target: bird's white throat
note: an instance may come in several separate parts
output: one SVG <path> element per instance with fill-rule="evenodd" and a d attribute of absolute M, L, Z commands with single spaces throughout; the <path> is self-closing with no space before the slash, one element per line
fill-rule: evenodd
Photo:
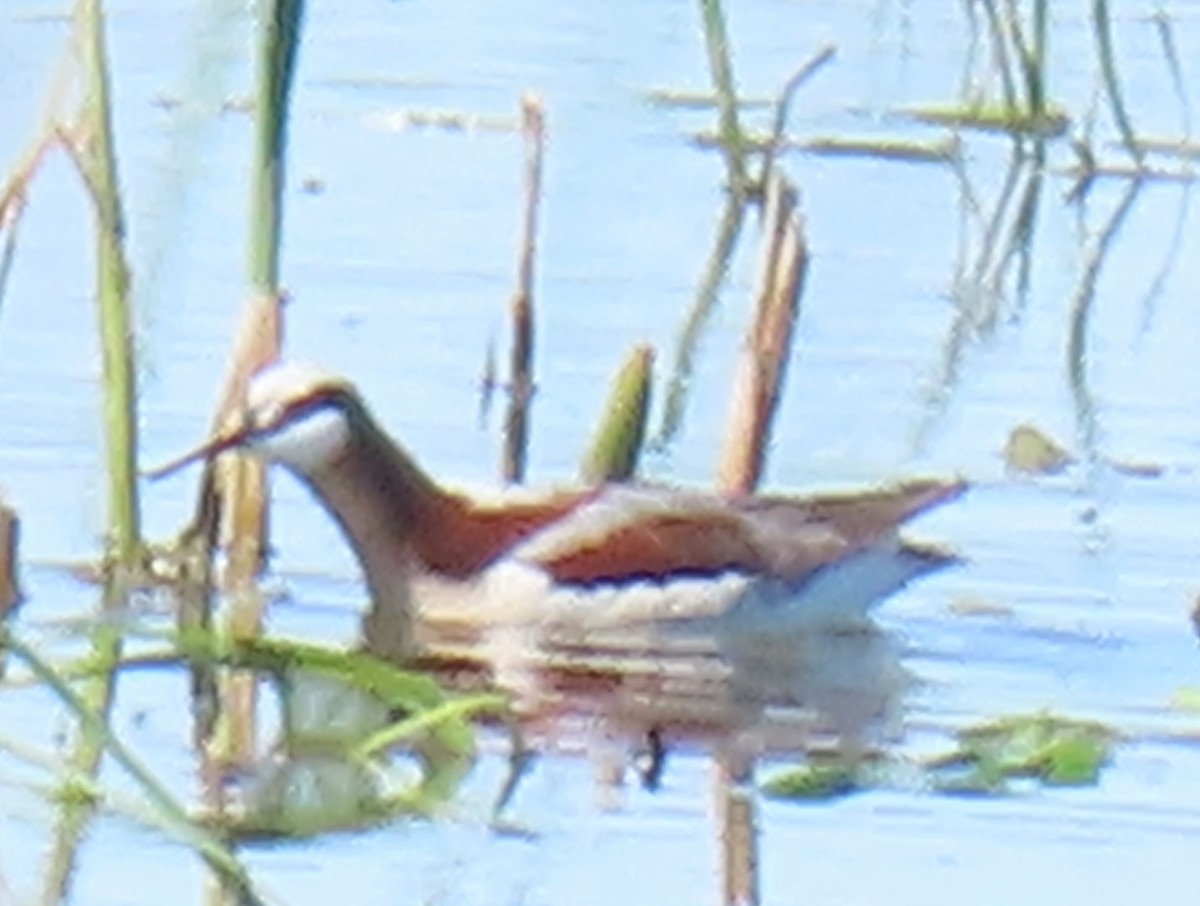
<path fill-rule="evenodd" d="M 350 440 L 350 428 L 345 411 L 335 404 L 317 407 L 300 416 L 290 419 L 279 427 L 257 436 L 250 443 L 250 448 L 267 459 L 290 467 L 304 474 L 311 474 L 328 464 L 344 451 Z"/>

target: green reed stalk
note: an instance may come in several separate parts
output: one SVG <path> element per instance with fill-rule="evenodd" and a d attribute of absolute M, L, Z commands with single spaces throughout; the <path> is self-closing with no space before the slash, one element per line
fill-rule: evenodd
<path fill-rule="evenodd" d="M 248 263 L 249 296 L 234 354 L 235 386 L 243 386 L 248 374 L 278 355 L 280 284 L 280 258 L 290 98 L 304 14 L 304 0 L 271 0 L 260 5 L 255 151 L 252 166 Z M 264 599 L 255 582 L 262 565 L 266 531 L 265 474 L 262 464 L 240 457 L 222 475 L 221 487 L 232 530 L 226 579 L 231 601 L 227 628 L 235 638 L 255 638 L 262 632 Z M 257 681 L 252 675 L 230 675 L 222 693 L 223 745 L 220 758 L 243 763 L 253 758 L 257 707 Z M 221 418 L 229 418 L 230 410 L 224 409 Z M 241 397 L 237 390 L 231 401 Z"/>
<path fill-rule="evenodd" d="M 1111 19 L 1107 0 L 1093 0 L 1092 9 L 1093 26 L 1097 45 L 1097 53 L 1101 68 L 1102 79 L 1113 117 L 1125 147 L 1136 163 L 1141 164 L 1144 158 L 1144 153 L 1137 141 L 1136 134 L 1125 104 L 1116 69 L 1111 29 Z"/>
<path fill-rule="evenodd" d="M 631 351 L 613 382 L 607 406 L 582 466 L 581 473 L 585 482 L 598 484 L 607 481 L 629 481 L 635 476 L 639 459 L 643 446 L 648 417 L 654 355 L 654 348 L 646 344 L 637 344 Z"/>
<path fill-rule="evenodd" d="M 109 495 L 109 534 L 113 559 L 121 570 L 133 571 L 142 552 L 137 486 L 136 371 L 129 271 L 124 246 L 126 227 L 121 203 L 113 129 L 110 85 L 101 0 L 81 0 L 78 9 L 87 90 L 83 114 L 84 130 L 89 139 L 89 152 L 83 160 L 96 211 L 97 287 L 103 366 L 105 432 L 108 451 Z"/>
<path fill-rule="evenodd" d="M 248 272 L 251 288 L 267 295 L 278 295 L 279 288 L 283 193 L 290 99 L 305 7 L 304 0 L 275 0 L 264 5 L 260 30 L 256 149 L 251 192 L 251 221 Z"/>
<path fill-rule="evenodd" d="M 720 0 L 700 0 L 711 75 L 717 96 L 721 145 L 725 157 L 729 187 L 735 199 L 741 201 L 748 189 L 748 182 L 744 139 L 738 117 L 738 99 L 725 20 Z"/>
<path fill-rule="evenodd" d="M 1048 56 L 1048 0 L 1036 0 L 1033 11 L 1033 30 L 1032 47 L 1028 56 L 1027 87 L 1030 105 L 1030 114 L 1036 120 L 1040 120 L 1046 113 L 1048 101 L 1047 82 Z"/>
<path fill-rule="evenodd" d="M 1009 56 L 1007 35 L 1009 31 L 1004 22 L 994 0 L 983 0 L 982 5 L 984 9 L 994 57 L 995 67 L 1000 78 L 1005 107 L 1010 118 L 1017 109 L 1017 93 L 1012 71 L 1012 64 Z"/>
<path fill-rule="evenodd" d="M 681 329 L 667 383 L 661 420 L 651 445 L 659 450 L 667 447 L 674 439 L 683 425 L 691 379 L 699 346 L 714 313 L 745 218 L 746 206 L 731 195 L 722 208 L 715 231 L 714 244 L 705 263 L 694 300 Z"/>
<path fill-rule="evenodd" d="M 130 298 L 130 278 L 124 250 L 125 226 L 120 197 L 112 123 L 110 87 L 103 11 L 100 0 L 78 0 L 75 26 L 83 63 L 86 92 L 80 123 L 88 140 L 76 159 L 94 204 L 96 220 L 97 294 L 104 375 L 104 416 L 109 478 L 109 566 L 103 598 L 104 616 L 91 634 L 92 655 L 101 669 L 79 698 L 82 706 L 101 727 L 107 722 L 115 691 L 115 666 L 120 658 L 122 642 L 118 616 L 125 605 L 128 588 L 141 558 L 142 548 L 137 491 L 134 346 Z M 43 902 L 56 903 L 67 897 L 79 845 L 95 805 L 85 798 L 64 799 L 44 881 Z M 95 776 L 104 750 L 103 735 L 88 731 L 83 723 L 68 761 L 72 773 Z"/>

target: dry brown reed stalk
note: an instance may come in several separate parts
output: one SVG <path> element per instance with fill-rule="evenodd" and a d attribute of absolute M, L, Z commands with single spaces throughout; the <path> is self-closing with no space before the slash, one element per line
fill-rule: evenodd
<path fill-rule="evenodd" d="M 272 0 L 260 6 L 257 30 L 257 79 L 255 113 L 255 144 L 251 173 L 248 261 L 248 296 L 235 342 L 215 426 L 220 431 L 239 418 L 251 374 L 278 359 L 282 338 L 282 291 L 280 287 L 280 260 L 290 96 L 304 13 L 304 0 Z M 263 630 L 265 603 L 257 581 L 265 562 L 267 532 L 267 473 L 263 464 L 246 456 L 227 456 L 205 473 L 199 514 L 221 515 L 221 539 L 228 553 L 222 582 L 229 601 L 225 630 L 232 641 L 258 638 Z M 247 765 L 256 759 L 258 679 L 252 672 L 229 671 L 220 687 L 218 716 L 204 712 L 210 703 L 200 696 L 193 701 L 199 715 L 198 730 L 208 721 L 215 730 L 208 742 L 219 741 L 219 752 L 207 744 L 203 750 L 212 777 L 219 773 L 215 765 Z M 211 601 L 197 599 L 196 619 L 211 626 Z M 198 691 L 209 695 L 212 683 L 197 673 L 195 681 L 205 680 Z M 219 502 L 207 501 L 203 495 L 219 493 Z M 204 534 L 202 525 L 195 526 L 197 535 Z"/>
<path fill-rule="evenodd" d="M 18 576 L 18 553 L 20 525 L 16 512 L 10 507 L 0 501 L 0 625 L 4 624 L 16 611 L 22 600 Z M 0 649 L 0 679 L 4 676 L 7 658 L 5 650 Z"/>
<path fill-rule="evenodd" d="M 0 502 L 0 620 L 6 619 L 16 608 L 22 597 L 18 577 L 18 552 L 20 524 L 17 514 L 10 506 Z"/>
<path fill-rule="evenodd" d="M 176 555 L 180 569 L 178 623 L 181 631 L 214 629 L 214 575 L 211 551 L 224 545 L 227 556 L 222 584 L 229 597 L 228 632 L 233 639 L 255 638 L 262 630 L 264 602 L 257 583 L 266 545 L 266 483 L 262 464 L 246 456 L 226 456 L 206 465 L 200 485 L 196 516 L 179 538 Z M 252 675 L 231 673 L 219 684 L 217 672 L 210 664 L 197 663 L 191 668 L 191 688 L 194 729 L 206 804 L 219 811 L 222 798 L 220 777 L 225 765 L 244 765 L 253 761 L 258 683 Z M 281 316 L 278 303 L 254 293 L 244 309 L 211 429 L 214 433 L 227 429 L 239 419 L 249 377 L 259 368 L 278 358 L 281 335 Z M 229 729 L 220 752 L 212 747 L 219 717 Z"/>
<path fill-rule="evenodd" d="M 73 54 L 64 52 L 58 60 L 43 107 L 41 122 L 35 137 L 13 165 L 0 191 L 0 232 L 4 238 L 4 245 L 0 252 L 0 305 L 2 305 L 9 275 L 14 261 L 20 222 L 32 182 L 49 152 L 60 145 L 70 152 L 74 150 L 75 144 L 66 125 L 68 118 L 64 113 L 68 85 L 76 76 L 76 61 Z"/>
<path fill-rule="evenodd" d="M 47 155 L 59 143 L 61 133 L 55 128 L 51 128 L 42 132 L 20 156 L 9 172 L 8 176 L 0 190 L 0 231 L 6 231 L 12 227 L 23 212 L 29 189 L 33 179 Z"/>
<path fill-rule="evenodd" d="M 780 397 L 809 254 L 798 209 L 797 191 L 775 167 L 768 176 L 764 217 L 764 246 L 756 308 L 743 350 L 743 356 L 734 387 L 724 449 L 718 468 L 718 486 L 723 493 L 733 495 L 753 493 L 759 483 L 774 417 Z M 736 750 L 736 744 L 716 752 L 713 786 L 722 871 L 722 901 L 725 906 L 756 906 L 760 901 L 756 807 L 752 779 L 754 759 Z"/>
<path fill-rule="evenodd" d="M 527 92 L 521 100 L 522 134 L 525 151 L 524 174 L 524 203 L 516 288 L 510 301 L 510 313 L 512 325 L 512 344 L 510 352 L 510 399 L 506 417 L 502 471 L 504 481 L 519 484 L 524 478 L 526 468 L 529 426 L 529 409 L 533 392 L 532 368 L 534 341 L 533 285 L 536 254 L 538 212 L 540 204 L 545 138 L 545 117 L 543 104 L 536 95 Z"/>
<path fill-rule="evenodd" d="M 719 841 L 721 860 L 722 906 L 757 906 L 760 902 L 758 827 L 754 789 L 752 785 L 753 762 L 718 753 L 715 763 L 713 783 L 714 791 L 715 819 L 720 837 Z"/>
<path fill-rule="evenodd" d="M 780 397 L 808 262 L 808 251 L 797 203 L 797 191 L 776 169 L 769 178 L 764 215 L 764 243 L 756 310 L 744 344 L 738 374 L 735 380 L 723 451 L 718 468 L 718 483 L 723 492 L 731 494 L 751 493 L 758 484 L 763 470 L 767 443 Z"/>
<path fill-rule="evenodd" d="M 73 45 L 78 43 L 77 37 L 58 58 L 44 102 L 40 123 L 35 133 L 35 137 L 18 157 L 0 188 L 0 232 L 4 237 L 4 245 L 0 252 L 0 304 L 2 304 L 8 277 L 14 260 L 20 221 L 23 213 L 29 189 L 43 162 L 51 150 L 64 145 L 70 152 L 74 143 L 67 123 L 74 121 L 76 114 L 67 115 L 68 88 L 78 80 L 78 54 Z"/>
<path fill-rule="evenodd" d="M 136 457 L 137 447 L 136 392 L 131 281 L 125 248 L 126 227 L 119 184 L 112 111 L 111 84 L 103 8 L 100 0 L 76 0 L 72 36 L 77 57 L 75 70 L 81 94 L 77 115 L 68 137 L 57 108 L 62 82 L 58 80 L 46 116 L 43 135 L 57 134 L 77 169 L 91 203 L 94 222 L 96 281 L 95 288 L 102 367 L 102 400 L 108 486 L 107 545 L 102 603 L 103 617 L 90 630 L 90 652 L 98 671 L 77 695 L 88 720 L 80 720 L 68 758 L 69 770 L 90 778 L 97 775 L 104 749 L 101 739 L 88 729 L 88 722 L 106 727 L 116 691 L 116 666 L 122 654 L 122 619 L 130 589 L 143 573 L 144 551 L 140 529 Z M 80 846 L 95 808 L 95 802 L 64 797 L 59 810 L 43 878 L 42 901 L 58 902 L 69 897 Z M 39 138 L 32 160 L 39 160 L 45 147 Z"/>
<path fill-rule="evenodd" d="M 719 105 L 724 104 L 721 123 L 711 143 L 721 148 L 726 155 L 730 174 L 740 172 L 741 191 L 730 191 L 719 218 L 713 247 L 706 261 L 694 301 L 681 331 L 665 394 L 661 424 L 652 441 L 652 446 L 662 449 L 674 439 L 683 423 L 688 391 L 697 348 L 714 310 L 739 238 L 746 211 L 746 200 L 756 200 L 765 190 L 778 155 L 787 145 L 785 130 L 791 103 L 797 91 L 836 56 L 836 48 L 830 45 L 821 48 L 789 77 L 775 102 L 772 132 L 756 149 L 736 119 L 737 97 L 732 95 L 733 79 L 720 5 L 714 0 L 703 0 L 705 17 L 714 16 L 712 22 L 721 32 L 716 36 L 709 32 L 710 61 Z M 750 149 L 764 153 L 761 174 L 753 186 L 749 185 L 743 163 L 738 171 L 733 158 L 740 160 Z M 738 153 L 730 157 L 730 148 L 736 148 Z"/>
<path fill-rule="evenodd" d="M 263 631 L 265 603 L 257 581 L 265 559 L 267 531 L 267 484 L 264 464 L 250 456 L 224 456 L 205 472 L 198 512 L 207 513 L 212 505 L 221 514 L 219 538 L 228 552 L 222 584 L 230 602 L 226 630 L 233 641 L 255 638 Z M 282 305 L 278 295 L 252 291 L 241 320 L 213 431 L 226 429 L 240 418 L 248 381 L 255 371 L 278 359 L 282 340 Z M 252 673 L 234 672 L 224 678 L 220 710 L 228 731 L 223 735 L 224 749 L 217 757 L 221 763 L 236 765 L 250 764 L 256 756 L 255 748 L 258 681 Z M 212 626 L 211 602 L 197 603 L 196 617 L 202 625 Z M 206 704 L 199 700 L 193 703 L 201 714 Z M 192 528 L 205 536 L 202 524 Z M 215 493 L 218 502 L 206 500 Z"/>
<path fill-rule="evenodd" d="M 43 105 L 40 125 L 35 132 L 35 137 L 10 170 L 0 193 L 0 230 L 7 230 L 23 207 L 28 188 L 49 151 L 61 143 L 69 143 L 67 123 L 74 120 L 74 115 L 67 115 L 68 87 L 77 80 L 78 62 L 74 53 L 63 52 L 57 61 Z"/>

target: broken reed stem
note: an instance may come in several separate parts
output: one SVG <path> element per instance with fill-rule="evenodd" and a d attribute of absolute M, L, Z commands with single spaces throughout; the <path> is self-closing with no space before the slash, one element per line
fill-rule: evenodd
<path fill-rule="evenodd" d="M 15 614 L 23 598 L 20 588 L 18 573 L 18 555 L 20 528 L 19 518 L 12 508 L 0 501 L 0 632 Z M 0 646 L 0 681 L 4 678 L 7 659 L 7 651 Z"/>
<path fill-rule="evenodd" d="M 0 231 L 7 231 L 16 223 L 25 206 L 29 186 L 49 151 L 59 143 L 60 133 L 55 129 L 48 127 L 21 156 L 10 172 L 8 178 L 0 189 Z"/>
<path fill-rule="evenodd" d="M 719 129 L 722 151 L 725 158 L 729 188 L 733 198 L 740 202 L 744 197 L 749 187 L 743 138 L 738 116 L 738 100 L 725 19 L 720 0 L 699 0 L 711 76 L 716 94 L 719 117 Z"/>
<path fill-rule="evenodd" d="M 720 843 L 722 862 L 722 906 L 756 906 L 761 902 L 758 859 L 758 834 L 752 760 L 727 752 L 718 752 L 714 773 L 716 823 L 722 836 Z"/>
<path fill-rule="evenodd" d="M 20 589 L 18 553 L 20 532 L 20 521 L 14 509 L 0 500 L 0 622 L 5 620 L 14 613 L 22 598 Z"/>
<path fill-rule="evenodd" d="M 786 145 L 785 132 L 792 102 L 798 89 L 810 79 L 818 71 L 836 56 L 836 47 L 828 43 L 793 73 L 784 84 L 779 96 L 775 103 L 772 127 L 762 164 L 760 183 L 764 192 L 770 179 L 775 160 L 780 150 Z"/>
<path fill-rule="evenodd" d="M 581 468 L 581 478 L 587 484 L 630 481 L 636 475 L 639 457 L 643 447 L 650 402 L 654 348 L 647 344 L 636 344 L 614 379 L 606 407 Z"/>
<path fill-rule="evenodd" d="M 752 492 L 760 481 L 773 420 L 781 394 L 809 256 L 797 203 L 797 190 L 776 170 L 768 185 L 764 221 L 764 249 L 756 311 L 742 350 L 742 357 L 735 383 L 718 476 L 719 487 L 726 494 L 744 494 Z"/>
<path fill-rule="evenodd" d="M 15 258 L 20 220 L 19 213 L 15 214 L 5 223 L 3 215 L 0 212 L 0 235 L 3 235 L 3 245 L 0 249 L 0 310 L 2 312 L 8 281 Z"/>
<path fill-rule="evenodd" d="M 725 444 L 718 470 L 718 487 L 723 494 L 734 495 L 753 493 L 759 483 L 774 415 L 781 393 L 808 257 L 795 189 L 776 168 L 767 183 L 764 216 L 764 251 L 757 305 L 735 384 Z M 760 902 L 757 813 L 753 787 L 753 758 L 737 752 L 732 745 L 717 748 L 713 779 L 713 794 L 719 838 L 724 906 L 756 906 Z"/>
<path fill-rule="evenodd" d="M 77 60 L 69 43 L 57 60 L 43 106 L 41 122 L 35 138 L 10 171 L 8 178 L 0 192 L 0 230 L 8 229 L 14 216 L 12 209 L 23 207 L 28 188 L 49 150 L 69 139 L 64 133 L 64 110 L 68 85 L 76 74 Z"/>
<path fill-rule="evenodd" d="M 250 375 L 278 358 L 282 331 L 281 319 L 280 256 L 290 97 L 304 13 L 304 0 L 271 0 L 260 6 L 255 151 L 252 165 L 248 268 L 249 297 L 239 327 L 217 425 L 218 430 L 238 416 Z M 228 556 L 224 583 L 231 600 L 226 629 L 234 639 L 254 638 L 261 634 L 264 616 L 263 596 L 256 583 L 265 558 L 267 525 L 265 469 L 261 463 L 245 456 L 230 456 L 213 471 L 221 497 L 219 512 L 224 513 Z M 249 673 L 230 673 L 221 694 L 221 729 L 215 735 L 224 745 L 216 760 L 234 764 L 247 764 L 255 755 L 258 680 Z M 211 492 L 202 486 L 201 495 Z"/>
<path fill-rule="evenodd" d="M 14 261 L 20 222 L 25 206 L 29 187 L 50 149 L 66 144 L 70 153 L 70 137 L 65 135 L 60 121 L 66 85 L 75 62 L 73 54 L 63 52 L 58 60 L 44 106 L 41 126 L 36 137 L 14 165 L 0 191 L 0 234 L 4 234 L 4 245 L 0 253 L 0 307 L 3 303 L 9 275 Z"/>
<path fill-rule="evenodd" d="M 516 288 L 510 302 L 510 313 L 512 325 L 512 343 L 510 355 L 510 396 L 505 425 L 502 471 L 504 481 L 511 483 L 523 482 L 526 469 L 529 426 L 529 409 L 533 392 L 532 366 L 534 341 L 533 289 L 536 254 L 538 211 L 540 205 L 545 135 L 545 119 L 543 105 L 537 96 L 527 93 L 521 100 L 522 134 L 525 153 L 524 176 L 524 203 Z"/>
<path fill-rule="evenodd" d="M 125 224 L 121 205 L 112 125 L 110 87 L 103 13 L 100 0 L 79 0 L 75 8 L 75 38 L 81 51 L 85 92 L 81 116 L 83 140 L 73 155 L 93 203 L 95 218 L 98 315 L 103 367 L 103 406 L 109 482 L 108 553 L 101 617 L 91 634 L 92 656 L 99 667 L 96 677 L 84 687 L 79 700 L 100 726 L 106 726 L 116 688 L 115 667 L 121 656 L 120 616 L 126 605 L 128 589 L 142 558 L 136 463 L 137 437 L 134 407 L 136 398 L 132 317 L 130 311 L 130 278 L 124 251 Z M 42 902 L 59 903 L 68 897 L 80 842 L 95 808 L 86 797 L 65 800 L 59 813 L 43 887 Z M 81 723 L 68 760 L 69 771 L 87 777 L 96 776 L 104 748 L 102 737 Z"/>

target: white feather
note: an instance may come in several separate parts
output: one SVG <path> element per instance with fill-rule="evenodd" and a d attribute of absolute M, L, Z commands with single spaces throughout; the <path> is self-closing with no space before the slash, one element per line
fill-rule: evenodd
<path fill-rule="evenodd" d="M 350 438 L 350 429 L 345 413 L 334 405 L 317 408 L 302 416 L 286 423 L 281 427 L 258 436 L 251 441 L 250 448 L 270 461 L 282 464 L 304 474 L 311 474 L 326 465 L 344 451 Z"/>

